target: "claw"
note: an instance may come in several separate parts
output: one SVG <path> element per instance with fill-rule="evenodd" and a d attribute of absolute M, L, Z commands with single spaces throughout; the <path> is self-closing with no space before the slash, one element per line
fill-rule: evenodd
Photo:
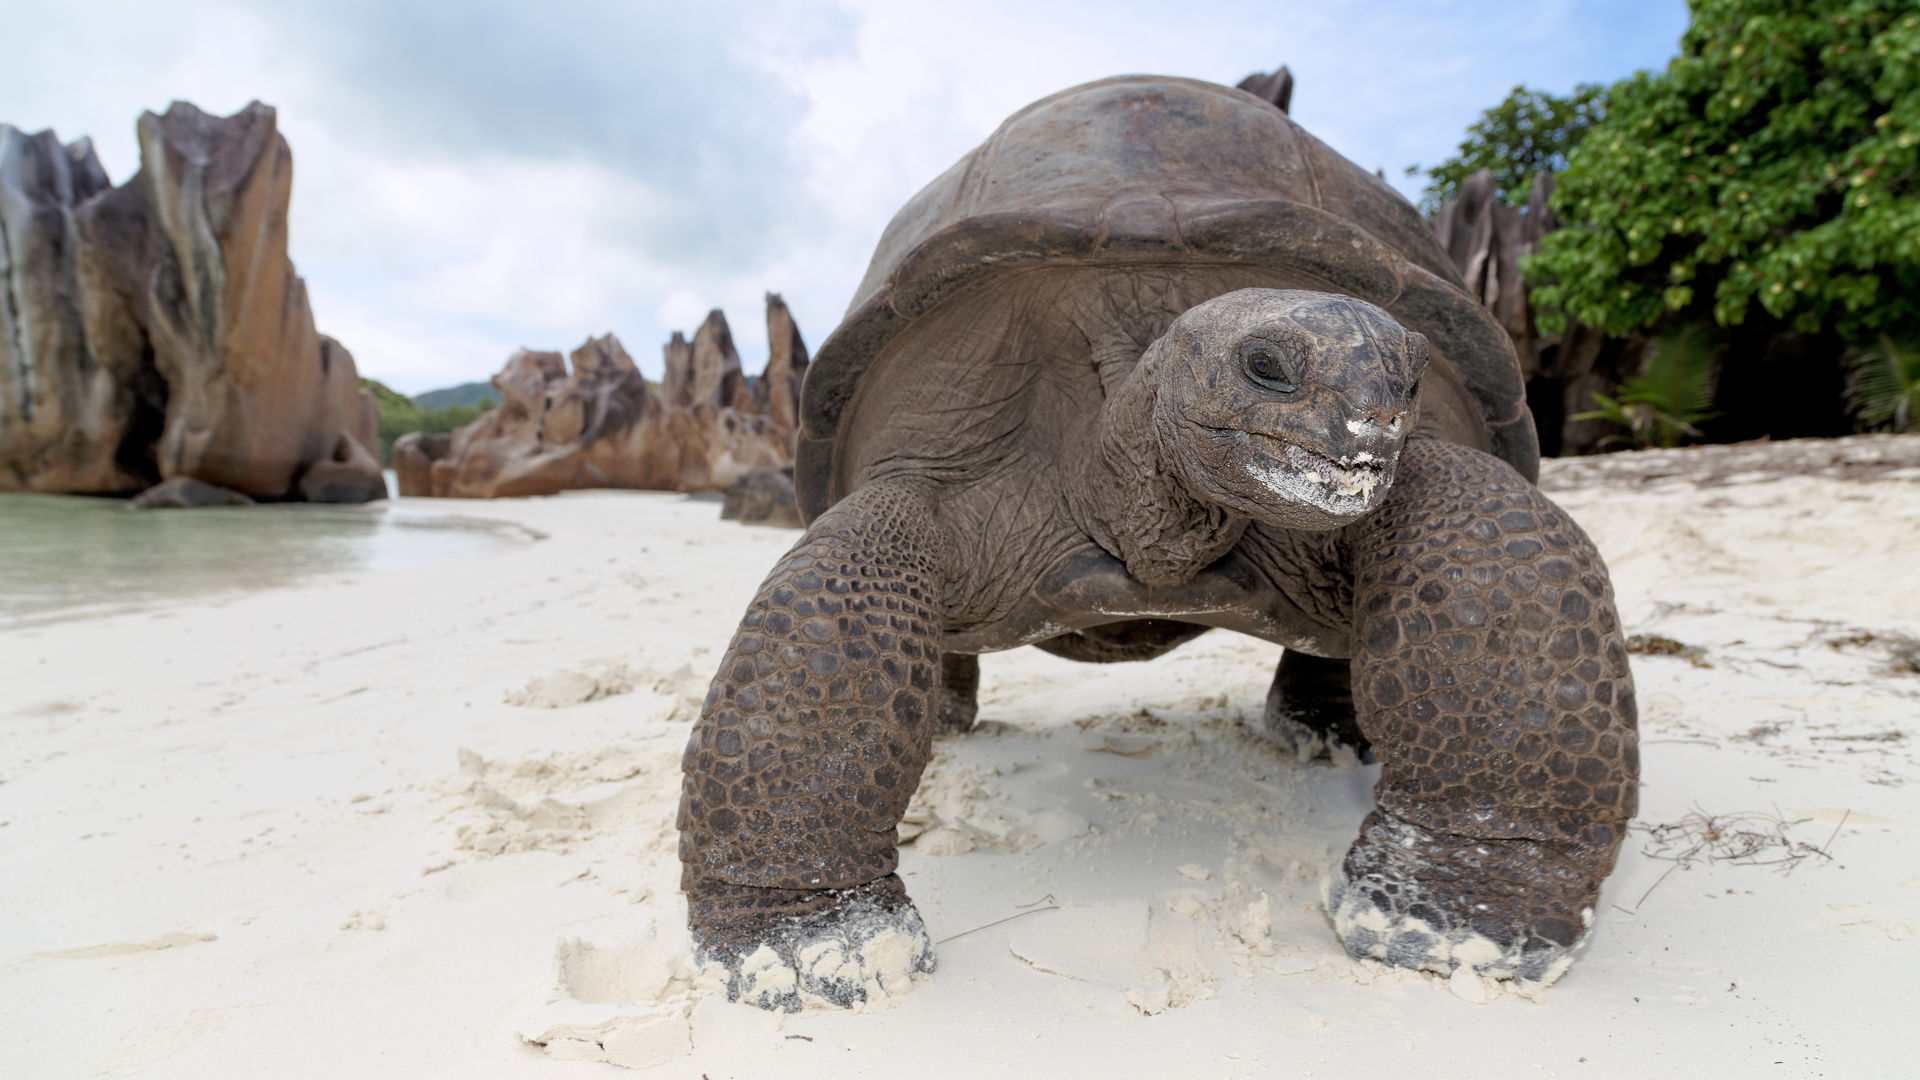
<path fill-rule="evenodd" d="M 710 936 L 697 943 L 695 961 L 725 984 L 728 1000 L 790 1014 L 806 1008 L 855 1008 L 909 992 L 915 977 L 934 971 L 933 945 L 922 919 L 912 904 L 882 905 L 863 898 L 839 904 L 819 912 L 774 920 L 750 935 Z"/>
<path fill-rule="evenodd" d="M 1374 883 L 1354 883 L 1342 876 L 1334 879 L 1328 899 L 1328 914 L 1336 932 L 1350 956 L 1377 959 L 1394 966 L 1449 975 L 1462 966 L 1477 975 L 1543 986 L 1553 983 L 1570 968 L 1576 952 L 1585 942 L 1584 932 L 1569 946 L 1537 938 L 1502 944 L 1465 924 L 1451 925 L 1441 918 L 1437 925 L 1408 910 L 1419 890 L 1401 886 L 1399 897 L 1390 897 Z"/>

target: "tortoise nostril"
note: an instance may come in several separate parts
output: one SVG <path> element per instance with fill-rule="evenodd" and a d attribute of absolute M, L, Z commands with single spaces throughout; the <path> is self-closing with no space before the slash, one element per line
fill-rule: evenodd
<path fill-rule="evenodd" d="M 1386 379 L 1374 377 L 1365 379 L 1341 395 L 1350 409 L 1363 421 L 1385 425 L 1405 412 L 1406 404 L 1396 386 Z"/>

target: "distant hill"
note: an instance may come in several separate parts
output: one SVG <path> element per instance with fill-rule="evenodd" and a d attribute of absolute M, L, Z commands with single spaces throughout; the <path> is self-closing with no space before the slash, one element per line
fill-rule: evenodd
<path fill-rule="evenodd" d="M 499 405 L 502 395 L 488 382 L 469 382 L 457 386 L 429 391 L 414 395 L 412 400 L 423 410 L 439 409 L 454 406 L 471 406 L 485 400 Z"/>
<path fill-rule="evenodd" d="M 405 409 L 413 406 L 414 402 L 405 395 L 394 390 L 377 380 L 362 376 L 360 385 L 371 393 L 383 414 L 392 409 Z"/>

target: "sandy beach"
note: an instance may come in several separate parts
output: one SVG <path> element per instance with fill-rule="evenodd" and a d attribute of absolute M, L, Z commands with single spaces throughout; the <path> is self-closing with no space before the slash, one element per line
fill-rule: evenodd
<path fill-rule="evenodd" d="M 435 510 L 512 525 L 528 538 L 426 568 L 310 576 L 297 585 L 180 599 L 0 632 L 0 1076 L 15 1077 L 585 1077 L 740 1078 L 836 1076 L 1379 1077 L 1902 1076 L 1920 1050 L 1911 987 L 1920 950 L 1920 572 L 1920 437 L 1643 453 L 1548 463 L 1542 487 L 1573 511 L 1607 558 L 1636 655 L 1645 770 L 1640 812 L 1581 959 L 1562 982 L 1531 996 L 1474 977 L 1438 978 L 1350 960 L 1327 928 L 1320 889 L 1359 827 L 1377 767 L 1297 763 L 1250 732 L 1280 650 L 1219 631 L 1145 665 L 1080 666 L 1030 649 L 983 658 L 981 728 L 942 741 L 906 826 L 902 872 L 939 945 L 939 970 L 906 995 L 864 1013 L 773 1016 L 710 995 L 692 972 L 675 853 L 680 753 L 710 675 L 762 573 L 798 534 L 719 522 L 716 502 L 664 494 L 585 492 L 532 500 L 434 501 Z"/>

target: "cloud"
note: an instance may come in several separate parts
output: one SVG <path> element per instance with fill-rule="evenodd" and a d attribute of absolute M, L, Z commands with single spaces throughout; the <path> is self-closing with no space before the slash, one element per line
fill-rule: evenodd
<path fill-rule="evenodd" d="M 283 40 L 325 60 L 334 91 L 326 105 L 331 118 L 388 154 L 423 162 L 541 162 L 563 169 L 592 169 L 622 178 L 640 198 L 601 209 L 616 244 L 643 245 L 658 256 L 700 268 L 734 266 L 780 229 L 786 206 L 768 176 L 790 175 L 800 167 L 788 135 L 805 114 L 805 95 L 745 60 L 737 27 L 752 14 L 742 3 L 639 4 L 618 2 L 527 3 L 522 0 L 436 0 L 404 4 L 385 0 L 315 0 L 286 7 Z"/>
<path fill-rule="evenodd" d="M 1475 115 L 1520 82 L 1557 90 L 1665 61 L 1685 20 L 1682 4 L 1548 2 L 1496 20 L 1469 2 L 1218 3 L 1177 11 L 1162 2 L 981 0 L 962 8 L 871 0 L 675 3 L 604 0 L 301 0 L 255 8 L 224 0 L 98 0 L 88 5 L 29 4 L 9 17 L 9 63 L 0 69 L 1 121 L 94 135 L 116 179 L 133 169 L 133 118 L 178 96 L 227 114 L 255 97 L 276 105 L 297 164 L 290 239 L 322 329 L 344 340 L 366 372 L 411 392 L 489 375 L 517 345 L 568 348 L 589 334 L 615 330 L 649 371 L 670 329 L 691 330 L 709 306 L 725 307 L 749 365 L 764 353 L 761 293 L 782 291 L 816 347 L 844 311 L 882 229 L 899 205 L 1025 103 L 1072 84 L 1131 70 L 1228 81 L 1287 62 L 1297 74 L 1294 116 L 1349 157 L 1411 191 L 1403 166 L 1444 158 Z"/>

